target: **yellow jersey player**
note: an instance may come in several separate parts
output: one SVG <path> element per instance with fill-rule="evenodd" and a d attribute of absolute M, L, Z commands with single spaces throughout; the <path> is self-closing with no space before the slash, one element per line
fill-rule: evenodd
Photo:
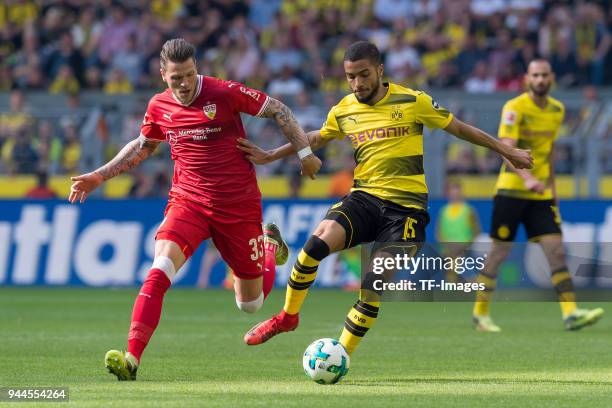
<path fill-rule="evenodd" d="M 496 187 L 490 235 L 493 240 L 492 247 L 478 280 L 485 285 L 486 290 L 478 292 L 473 312 L 473 320 L 477 330 L 488 332 L 502 331 L 492 320 L 489 314 L 491 297 L 495 287 L 498 268 L 508 255 L 519 225 L 523 223 L 529 240 L 539 242 L 550 266 L 552 283 L 558 296 L 566 330 L 576 330 L 594 323 L 602 316 L 603 310 L 599 308 L 592 310 L 578 309 L 575 302 L 575 292 L 571 276 L 566 265 L 554 179 L 554 154 L 553 145 L 563 121 L 565 109 L 563 103 L 547 95 L 554 79 L 550 64 L 544 60 L 538 59 L 530 62 L 525 79 L 528 91 L 507 102 L 503 108 L 499 133 L 502 142 L 508 146 L 530 149 L 535 163 L 531 170 L 517 169 L 506 163 L 502 165 Z"/>
<path fill-rule="evenodd" d="M 458 137 L 489 148 L 501 154 L 518 168 L 530 168 L 533 161 L 529 152 L 506 145 L 485 133 L 456 119 L 451 113 L 437 104 L 428 94 L 383 81 L 383 67 L 377 47 L 372 43 L 361 41 L 347 47 L 344 57 L 344 70 L 352 92 L 331 109 L 322 128 L 308 134 L 312 148 L 316 149 L 333 140 L 346 140 L 352 144 L 357 165 L 354 171 L 354 186 L 349 195 L 330 208 L 325 218 L 314 231 L 299 254 L 289 278 L 285 304 L 281 313 L 253 327 L 245 336 L 245 342 L 250 345 L 261 344 L 277 334 L 296 329 L 298 322 L 298 314 L 309 288 L 315 280 L 319 263 L 331 253 L 372 241 L 378 244 L 404 242 L 421 243 L 425 241 L 425 228 L 429 221 L 427 210 L 428 193 L 423 167 L 423 127 L 441 128 Z M 376 319 L 380 305 L 379 298 L 364 297 L 376 291 L 366 277 L 359 298 L 348 314 L 340 340 L 348 353 L 352 353 Z M 289 144 L 270 151 L 264 151 L 247 140 L 240 140 L 241 147 L 247 158 L 258 164 L 270 162 L 289 155 L 294 150 Z"/>

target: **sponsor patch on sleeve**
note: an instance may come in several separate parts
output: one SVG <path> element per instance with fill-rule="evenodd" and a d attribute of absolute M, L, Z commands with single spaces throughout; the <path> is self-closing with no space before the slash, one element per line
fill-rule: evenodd
<path fill-rule="evenodd" d="M 507 111 L 504 113 L 503 122 L 506 125 L 514 125 L 516 124 L 517 116 L 516 112 L 512 111 Z"/>

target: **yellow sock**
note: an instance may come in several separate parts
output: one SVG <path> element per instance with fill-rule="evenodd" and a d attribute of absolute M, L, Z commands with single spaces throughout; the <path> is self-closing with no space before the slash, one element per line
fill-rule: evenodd
<path fill-rule="evenodd" d="M 490 312 L 490 304 L 492 296 L 496 286 L 496 278 L 491 276 L 486 275 L 481 272 L 477 279 L 477 283 L 484 284 L 485 289 L 477 291 L 475 305 L 474 303 L 473 314 L 475 316 L 488 316 Z"/>
<path fill-rule="evenodd" d="M 568 317 L 571 313 L 577 309 L 577 305 L 575 301 L 560 301 L 560 306 L 562 313 L 563 318 L 564 318 Z"/>
<path fill-rule="evenodd" d="M 339 340 L 346 350 L 349 355 L 353 353 L 363 337 L 372 326 L 377 318 L 380 305 L 380 302 L 366 302 L 359 299 L 350 310 L 347 316 L 342 333 Z"/>
<path fill-rule="evenodd" d="M 565 318 L 573 312 L 577 307 L 574 287 L 571 275 L 565 266 L 552 272 L 551 276 L 551 280 L 554 288 L 557 293 L 563 318 Z"/>
<path fill-rule="evenodd" d="M 296 314 L 300 311 L 305 298 L 308 292 L 308 288 L 313 284 L 317 274 L 317 269 L 320 261 L 315 259 L 310 256 L 302 249 L 300 252 L 294 265 L 289 279 L 284 307 L 285 312 L 289 314 Z"/>

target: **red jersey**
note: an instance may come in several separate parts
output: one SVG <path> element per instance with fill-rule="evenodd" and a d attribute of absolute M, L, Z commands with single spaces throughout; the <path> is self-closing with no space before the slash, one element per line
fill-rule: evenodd
<path fill-rule="evenodd" d="M 171 149 L 171 158 L 175 161 L 171 192 L 210 207 L 219 207 L 225 204 L 246 200 L 261 200 L 261 194 L 258 188 L 254 166 L 237 147 L 237 138 L 247 138 L 240 115 L 241 111 L 256 117 L 263 112 L 269 98 L 265 93 L 251 89 L 240 83 L 198 75 L 197 88 L 192 102 L 188 105 L 181 104 L 174 96 L 169 88 L 150 99 L 141 129 L 141 137 L 151 140 L 167 141 Z"/>

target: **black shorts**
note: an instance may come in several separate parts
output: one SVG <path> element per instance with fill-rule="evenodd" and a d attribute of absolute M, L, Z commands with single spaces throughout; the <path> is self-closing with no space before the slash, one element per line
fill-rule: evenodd
<path fill-rule="evenodd" d="M 553 200 L 532 200 L 496 195 L 494 201 L 492 220 L 490 233 L 490 237 L 496 240 L 509 242 L 514 240 L 517 232 L 518 226 L 522 223 L 526 230 L 527 236 L 529 240 L 535 240 L 541 236 L 551 234 L 561 234 L 561 230 L 560 226 L 561 222 L 558 210 Z"/>
<path fill-rule="evenodd" d="M 425 239 L 425 229 L 430 220 L 428 213 L 421 209 L 405 207 L 361 191 L 355 191 L 346 196 L 338 203 L 332 206 L 328 211 L 325 219 L 334 220 L 343 226 L 346 232 L 345 248 L 350 248 L 363 243 L 373 242 L 380 243 L 393 243 L 410 242 L 423 243 Z"/>

